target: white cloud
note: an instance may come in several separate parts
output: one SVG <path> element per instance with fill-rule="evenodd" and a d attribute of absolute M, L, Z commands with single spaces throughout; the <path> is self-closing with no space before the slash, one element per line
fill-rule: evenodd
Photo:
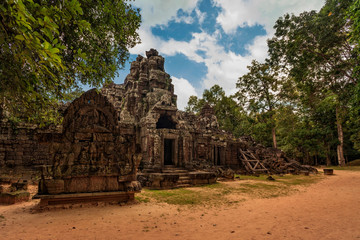
<path fill-rule="evenodd" d="M 180 23 L 183 22 L 187 24 L 191 24 L 195 21 L 194 20 L 191 16 L 179 16 L 181 17 L 176 17 L 175 20 L 176 23 Z"/>
<path fill-rule="evenodd" d="M 250 54 L 253 59 L 257 59 L 259 61 L 263 61 L 268 56 L 267 51 L 268 49 L 267 44 L 267 40 L 270 36 L 269 35 L 265 35 L 265 36 L 256 36 L 252 43 L 246 46 L 245 47 L 245 48 Z"/>
<path fill-rule="evenodd" d="M 200 10 L 196 8 L 195 11 L 196 14 L 199 20 L 199 21 L 200 26 L 204 21 L 204 20 L 206 17 L 206 13 L 201 12 Z"/>
<path fill-rule="evenodd" d="M 219 45 L 217 41 L 217 33 L 210 35 L 204 32 L 198 33 L 193 33 L 192 38 L 189 42 L 181 41 L 177 41 L 173 39 L 166 41 L 154 36 L 148 31 L 140 31 L 146 41 L 131 50 L 131 53 L 142 54 L 151 48 L 156 48 L 162 55 L 173 56 L 180 53 L 185 55 L 189 59 L 198 63 L 204 63 L 208 70 L 207 74 L 203 79 L 199 79 L 202 83 L 202 89 L 197 89 L 200 94 L 203 90 L 211 87 L 215 84 L 221 85 L 227 94 L 232 94 L 236 91 L 235 86 L 238 78 L 247 72 L 246 66 L 250 65 L 252 59 L 256 58 L 259 61 L 264 60 L 267 54 L 266 40 L 261 38 L 263 37 L 255 38 L 254 43 L 246 47 L 251 54 L 244 56 L 242 56 L 233 52 L 226 52 L 223 46 Z M 198 54 L 199 49 L 200 51 L 205 52 L 205 56 Z M 185 103 L 186 107 L 188 96 Z M 176 91 L 177 86 L 175 86 Z"/>
<path fill-rule="evenodd" d="M 195 95 L 193 96 L 197 96 L 197 94 L 195 88 L 191 85 L 189 81 L 183 78 L 177 78 L 173 76 L 172 77 L 172 82 L 174 85 L 174 92 L 177 96 L 177 105 L 178 109 L 183 110 L 184 110 L 186 106 L 190 96 Z"/>
<path fill-rule="evenodd" d="M 291 13 L 298 14 L 304 11 L 314 10 L 319 10 L 324 4 L 324 0 L 250 0 L 240 0 L 236 1 L 232 0 L 213 0 L 217 7 L 221 7 L 222 11 L 217 18 L 217 22 L 221 25 L 223 29 L 226 33 L 230 33 L 236 31 L 237 27 L 252 26 L 256 25 L 256 24 L 264 26 L 268 34 L 272 34 L 275 21 L 286 13 Z"/>
<path fill-rule="evenodd" d="M 144 27 L 160 25 L 167 25 L 169 21 L 178 19 L 179 22 L 181 20 L 177 18 L 177 13 L 180 8 L 185 12 L 191 12 L 196 7 L 198 0 L 183 0 L 179 1 L 159 0 L 135 0 L 132 4 L 136 7 L 141 8 L 142 24 Z M 189 19 L 184 18 L 185 21 Z"/>
<path fill-rule="evenodd" d="M 191 13 L 194 9 L 200 22 L 204 21 L 206 14 L 201 12 L 197 7 L 197 1 L 188 0 L 184 1 L 160 1 L 136 0 L 134 5 L 142 8 L 143 23 L 139 31 L 142 43 L 129 51 L 133 54 L 142 54 L 151 48 L 156 48 L 164 57 L 169 56 L 173 56 L 180 53 L 185 55 L 189 59 L 198 63 L 204 63 L 209 71 L 204 78 L 200 79 L 203 89 L 195 89 L 186 79 L 173 77 L 173 82 L 175 86 L 175 91 L 178 96 L 178 106 L 181 110 L 187 105 L 188 97 L 192 95 L 197 95 L 196 90 L 200 95 L 204 89 L 212 87 L 215 83 L 224 88 L 226 93 L 231 94 L 236 91 L 235 86 L 238 78 L 247 73 L 248 69 L 246 68 L 254 58 L 261 62 L 267 57 L 267 45 L 266 40 L 272 36 L 273 32 L 272 28 L 275 22 L 279 17 L 288 12 L 297 14 L 304 11 L 313 9 L 318 10 L 323 4 L 323 0 L 315 0 L 311 1 L 305 0 L 241 0 L 237 1 L 229 0 L 213 0 L 215 4 L 222 9 L 217 19 L 217 21 L 223 29 L 226 34 L 230 34 L 239 27 L 247 26 L 262 25 L 267 32 L 267 36 L 261 36 L 255 37 L 253 41 L 245 47 L 248 52 L 246 56 L 230 51 L 226 51 L 224 47 L 219 44 L 218 40 L 221 33 L 218 30 L 210 34 L 205 32 L 193 33 L 191 41 L 177 41 L 173 39 L 166 41 L 152 34 L 151 27 L 158 25 L 165 28 L 171 20 L 186 22 L 195 20 L 176 16 L 178 11 L 181 8 L 184 12 Z M 203 54 L 198 54 L 200 50 Z"/>

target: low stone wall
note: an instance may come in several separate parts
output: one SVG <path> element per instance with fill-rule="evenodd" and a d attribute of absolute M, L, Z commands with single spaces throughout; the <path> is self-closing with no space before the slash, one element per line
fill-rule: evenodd
<path fill-rule="evenodd" d="M 194 185 L 198 185 L 211 184 L 215 183 L 217 178 L 216 177 L 215 173 L 205 172 L 191 172 L 190 171 L 189 176 L 191 180 L 191 184 Z"/>
<path fill-rule="evenodd" d="M 146 187 L 150 189 L 169 189 L 181 187 L 188 187 L 192 186 L 210 184 L 215 183 L 217 178 L 215 173 L 209 172 L 205 172 L 197 171 L 195 172 L 179 173 L 173 172 L 175 173 L 139 173 L 137 176 L 137 180 L 141 183 L 142 187 Z"/>
<path fill-rule="evenodd" d="M 40 166 L 50 164 L 49 151 L 50 141 L 58 134 L 56 129 L 41 129 L 34 125 L 23 124 L 15 126 L 6 122 L 0 122 L 0 175 L 10 175 L 15 176 L 20 175 L 21 178 L 24 175 L 29 175 L 28 177 L 39 175 Z"/>
<path fill-rule="evenodd" d="M 100 192 L 123 191 L 141 191 L 141 185 L 136 181 L 127 182 L 123 182 L 116 176 L 104 176 L 100 177 L 94 176 L 90 176 L 88 177 L 75 177 L 67 179 L 45 179 L 40 182 L 39 187 L 39 191 L 43 194 L 51 194 L 72 193 L 95 192 Z"/>

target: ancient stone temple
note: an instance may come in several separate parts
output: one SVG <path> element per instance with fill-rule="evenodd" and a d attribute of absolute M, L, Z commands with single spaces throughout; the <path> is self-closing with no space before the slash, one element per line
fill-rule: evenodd
<path fill-rule="evenodd" d="M 27 169 L 41 169 L 41 177 L 38 196 L 44 204 L 54 204 L 65 201 L 110 200 L 119 200 L 126 201 L 134 198 L 134 193 L 140 190 L 140 185 L 152 188 L 169 188 L 212 183 L 216 181 L 217 171 L 222 167 L 253 173 L 263 172 L 272 173 L 285 173 L 291 171 L 314 171 L 286 158 L 280 150 L 265 148 L 246 137 L 236 138 L 231 134 L 219 129 L 217 120 L 211 107 L 207 105 L 197 115 L 177 110 L 176 97 L 170 76 L 164 71 L 164 59 L 155 49 L 146 52 L 146 57 L 138 56 L 136 61 L 132 62 L 130 71 L 123 84 L 109 84 L 99 91 L 94 89 L 88 91 L 69 105 L 64 113 L 63 124 L 52 129 L 42 129 L 27 127 L 15 130 L 6 122 L 1 121 L 0 144 L 0 166 L 11 170 L 20 167 Z"/>
<path fill-rule="evenodd" d="M 209 135 L 204 139 L 200 136 L 207 128 L 218 128 L 215 116 L 208 113 L 203 113 L 199 119 L 192 114 L 188 114 L 178 110 L 176 106 L 176 95 L 174 95 L 174 87 L 169 76 L 164 70 L 164 58 L 158 55 L 156 50 L 152 49 L 146 53 L 146 58 L 139 56 L 131 65 L 130 73 L 122 85 L 111 84 L 102 89 L 101 93 L 113 104 L 118 113 L 118 118 L 121 123 L 132 125 L 136 132 L 136 143 L 140 148 L 142 156 L 140 166 L 141 174 L 138 174 L 138 178 L 144 186 L 155 188 L 163 188 L 179 186 L 186 186 L 194 184 L 215 182 L 215 176 L 213 172 L 201 171 L 193 172 L 195 160 L 203 158 L 208 161 L 207 150 L 200 150 L 197 146 L 205 146 L 211 142 L 215 147 L 213 153 L 216 158 L 216 164 L 222 164 L 220 159 L 226 152 L 221 150 L 222 142 L 215 143 L 217 138 Z M 198 129 L 200 134 L 194 132 Z"/>

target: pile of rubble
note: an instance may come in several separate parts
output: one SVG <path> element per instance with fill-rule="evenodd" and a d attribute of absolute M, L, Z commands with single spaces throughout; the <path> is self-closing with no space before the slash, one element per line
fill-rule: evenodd
<path fill-rule="evenodd" d="M 12 179 L 8 178 L 0 178 L 0 204 L 14 204 L 19 202 L 28 201 L 30 198 L 30 194 L 28 190 L 28 182 L 25 180 L 13 181 Z"/>
<path fill-rule="evenodd" d="M 237 167 L 227 166 L 216 166 L 210 162 L 206 161 L 193 161 L 193 168 L 197 170 L 204 171 L 214 172 L 218 179 L 233 179 L 235 174 L 249 174 L 253 175 L 264 174 L 303 174 L 305 175 L 317 173 L 317 169 L 308 165 L 302 165 L 298 162 L 287 157 L 284 152 L 279 149 L 272 148 L 264 146 L 255 142 L 253 138 L 249 136 L 243 136 L 239 138 L 238 151 L 238 162 L 241 164 Z"/>
<path fill-rule="evenodd" d="M 284 152 L 278 149 L 266 147 L 256 143 L 250 136 L 245 136 L 240 138 L 242 141 L 246 142 L 246 148 L 239 150 L 241 154 L 244 167 L 248 173 L 257 173 L 264 172 L 270 174 L 284 174 L 288 173 L 295 174 L 300 174 L 302 173 L 306 175 L 310 173 L 317 173 L 317 169 L 308 165 L 302 165 L 298 162 L 287 157 Z"/>

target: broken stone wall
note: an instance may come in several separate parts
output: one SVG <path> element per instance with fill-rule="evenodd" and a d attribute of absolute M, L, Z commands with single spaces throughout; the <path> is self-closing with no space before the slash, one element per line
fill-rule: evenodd
<path fill-rule="evenodd" d="M 37 125 L 21 124 L 16 126 L 7 122 L 0 122 L 0 174 L 5 175 L 9 174 L 18 175 L 27 174 L 39 176 L 41 166 L 44 165 L 50 164 L 49 152 L 50 142 L 58 136 L 59 129 L 53 128 L 46 128 L 40 129 Z"/>
<path fill-rule="evenodd" d="M 61 135 L 58 139 L 53 139 L 49 146 L 50 152 L 49 156 L 51 164 L 43 168 L 42 177 L 40 183 L 39 194 L 81 193 L 88 192 L 119 191 L 129 191 L 140 188 L 135 182 L 137 169 L 141 159 L 140 148 L 136 143 L 136 133 L 134 124 L 119 123 L 119 113 L 114 107 L 107 97 L 95 90 L 89 90 L 79 98 L 73 101 L 64 113 L 63 127 L 63 131 Z"/>

